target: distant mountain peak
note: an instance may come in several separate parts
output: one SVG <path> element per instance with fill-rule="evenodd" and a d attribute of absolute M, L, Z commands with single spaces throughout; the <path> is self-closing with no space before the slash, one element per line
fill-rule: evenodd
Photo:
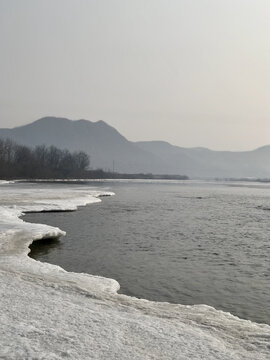
<path fill-rule="evenodd" d="M 71 124 L 75 125 L 82 124 L 89 124 L 94 125 L 112 127 L 105 122 L 106 121 L 100 120 L 96 121 L 92 121 L 85 119 L 72 120 L 64 117 L 49 116 L 45 116 L 31 123 L 30 123 L 26 125 L 31 125 L 35 124 L 44 123 L 48 124 L 48 123 L 52 124 L 56 123 L 65 124 Z"/>
<path fill-rule="evenodd" d="M 270 145 L 267 145 L 260 147 L 255 150 L 256 151 L 270 151 Z"/>
<path fill-rule="evenodd" d="M 49 122 L 53 121 L 64 122 L 66 123 L 69 122 L 73 121 L 69 119 L 64 117 L 58 117 L 50 116 L 46 116 L 44 117 L 43 117 L 33 122 L 32 125 L 33 123 L 44 122 Z"/>
<path fill-rule="evenodd" d="M 253 151 L 240 152 L 226 151 L 215 151 L 201 147 L 187 148 L 176 146 L 161 140 L 134 142 L 129 141 L 114 128 L 103 120 L 91 121 L 83 119 L 71 120 L 64 117 L 45 116 L 29 124 L 11 129 L 0 129 L 0 138 L 10 138 L 18 143 L 33 147 L 37 145 L 52 145 L 72 151 L 84 151 L 90 156 L 92 168 L 102 168 L 106 170 L 114 170 L 124 173 L 136 173 L 173 174 L 186 175 L 192 177 L 270 177 L 270 145 L 263 146 Z"/>
<path fill-rule="evenodd" d="M 96 124 L 106 125 L 109 126 L 104 120 L 100 120 L 96 121 Z"/>

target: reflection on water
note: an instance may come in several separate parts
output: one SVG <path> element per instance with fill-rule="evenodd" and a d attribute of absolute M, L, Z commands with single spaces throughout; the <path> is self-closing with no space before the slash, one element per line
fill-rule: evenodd
<path fill-rule="evenodd" d="M 58 247 L 60 248 L 62 245 L 60 240 L 58 239 L 60 238 L 44 238 L 46 239 L 37 240 L 32 243 L 29 247 L 31 251 L 30 252 L 28 255 L 32 258 L 36 259 L 37 258 L 40 256 L 42 256 L 46 255 L 52 250 Z"/>

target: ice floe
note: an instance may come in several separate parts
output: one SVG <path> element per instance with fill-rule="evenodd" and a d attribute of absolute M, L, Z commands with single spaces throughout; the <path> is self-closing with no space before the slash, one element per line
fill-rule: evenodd
<path fill-rule="evenodd" d="M 28 257 L 29 245 L 33 240 L 64 235 L 64 231 L 47 225 L 25 223 L 22 214 L 31 211 L 69 211 L 81 206 L 100 201 L 100 196 L 113 193 L 101 192 L 88 186 L 72 185 L 59 186 L 38 184 L 0 184 L 0 324 L 0 359 L 7 359 L 180 359 L 248 359 L 265 360 L 270 358 L 270 326 L 240 319 L 232 315 L 205 305 L 187 306 L 154 302 L 130 297 L 117 293 L 119 286 L 117 281 L 87 274 L 70 273 L 55 265 L 38 262 Z"/>

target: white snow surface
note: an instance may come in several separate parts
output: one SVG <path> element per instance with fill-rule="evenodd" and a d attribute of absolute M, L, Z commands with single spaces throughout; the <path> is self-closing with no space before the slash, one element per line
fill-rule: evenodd
<path fill-rule="evenodd" d="M 13 183 L 15 182 L 13 181 L 1 180 L 0 178 L 0 185 L 8 184 Z"/>
<path fill-rule="evenodd" d="M 50 226 L 26 223 L 19 217 L 30 211 L 74 210 L 79 206 L 100 201 L 99 197 L 103 195 L 112 195 L 112 193 L 104 193 L 85 186 L 65 186 L 60 192 L 58 187 L 45 187 L 41 184 L 25 187 L 18 184 L 8 184 L 0 184 L 0 359 L 171 359 L 216 359 L 250 359 L 263 360 L 270 359 L 270 326 L 240 319 L 232 315 L 205 305 L 187 306 L 154 302 L 130 297 L 117 293 L 119 286 L 116 280 L 85 274 L 70 273 L 55 265 L 35 261 L 27 256 L 29 244 L 34 240 L 65 235 L 64 231 Z"/>

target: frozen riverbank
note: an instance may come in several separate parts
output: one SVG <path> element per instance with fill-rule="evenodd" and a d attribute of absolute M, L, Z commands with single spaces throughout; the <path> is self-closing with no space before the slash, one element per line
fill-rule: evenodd
<path fill-rule="evenodd" d="M 18 217 L 25 211 L 75 210 L 77 206 L 100 201 L 99 196 L 105 194 L 86 187 L 74 186 L 57 187 L 38 184 L 33 185 L 5 184 L 0 187 L 1 214 L 0 227 L 0 300 L 1 312 L 0 357 L 10 359 L 59 359 L 65 357 L 75 359 L 224 359 L 267 359 L 270 352 L 270 327 L 238 319 L 228 313 L 221 312 L 207 306 L 184 306 L 165 303 L 154 303 L 117 294 L 120 285 L 114 280 L 83 274 L 69 273 L 57 266 L 34 261 L 27 256 L 29 245 L 33 240 L 64 235 L 61 230 L 50 226 L 26 223 Z"/>

